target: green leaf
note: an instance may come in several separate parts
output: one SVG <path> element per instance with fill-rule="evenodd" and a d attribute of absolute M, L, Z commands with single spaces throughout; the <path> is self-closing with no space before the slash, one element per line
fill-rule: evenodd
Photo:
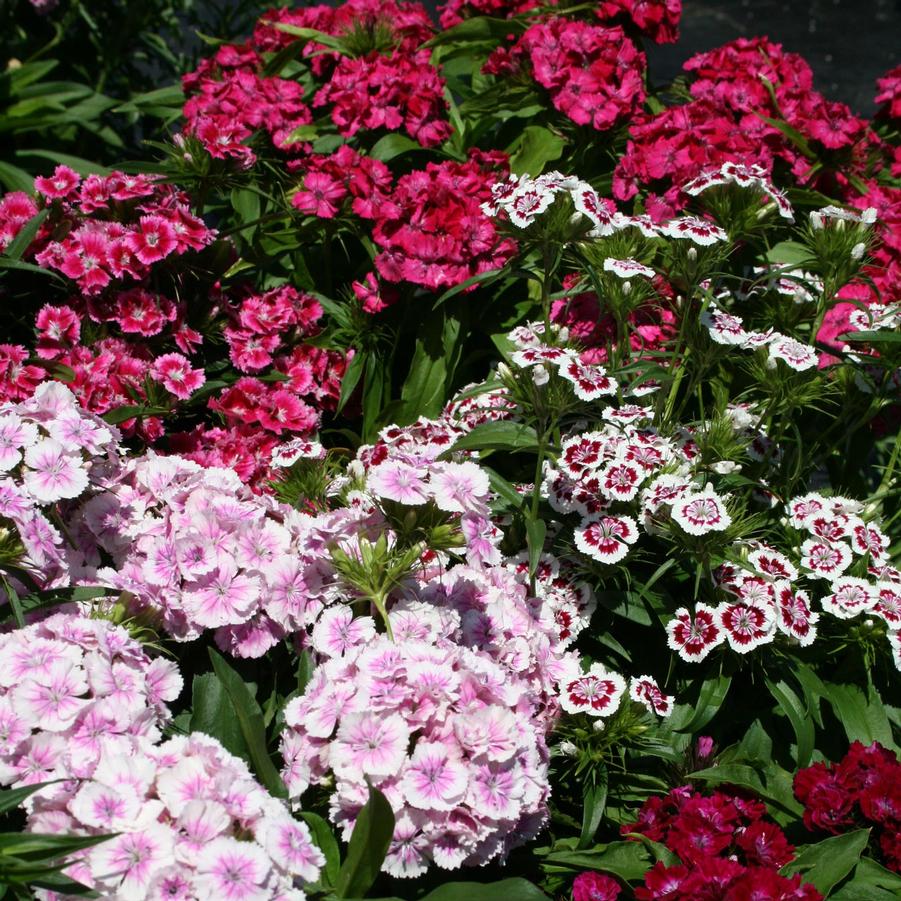
<path fill-rule="evenodd" d="M 565 139 L 542 126 L 527 126 L 511 148 L 510 167 L 514 174 L 540 175 L 547 163 L 560 158 L 566 145 Z"/>
<path fill-rule="evenodd" d="M 764 780 L 760 772 L 750 765 L 735 763 L 720 763 L 715 766 L 689 774 L 686 778 L 705 782 L 709 785 L 718 785 L 727 784 L 749 789 L 771 804 L 800 817 L 803 809 L 790 793 L 786 793 L 784 784 L 774 786 Z"/>
<path fill-rule="evenodd" d="M 46 219 L 49 214 L 49 209 L 44 209 L 31 218 L 22 228 L 15 238 L 8 246 L 5 251 L 5 257 L 19 261 L 34 239 L 41 225 Z"/>
<path fill-rule="evenodd" d="M 61 780 L 51 781 L 33 784 L 18 788 L 5 790 L 0 791 L 0 814 L 5 813 L 17 807 L 26 799 L 38 790 Z"/>
<path fill-rule="evenodd" d="M 810 261 L 811 257 L 811 250 L 804 245 L 795 241 L 782 241 L 773 246 L 766 254 L 767 261 L 772 263 L 790 265 L 798 265 Z"/>
<path fill-rule="evenodd" d="M 234 709 L 256 773 L 263 785 L 276 797 L 287 797 L 287 791 L 267 749 L 265 728 L 261 709 L 245 683 L 218 652 L 209 647 L 208 653 L 216 675 L 222 683 Z"/>
<path fill-rule="evenodd" d="M 581 850 L 588 848 L 593 840 L 602 819 L 606 806 L 608 784 L 606 770 L 604 766 L 596 777 L 594 783 L 586 779 L 583 791 L 583 808 L 581 829 L 577 847 Z"/>
<path fill-rule="evenodd" d="M 505 450 L 513 452 L 526 451 L 538 451 L 538 435 L 531 426 L 507 420 L 484 423 L 477 426 L 470 432 L 460 437 L 451 448 L 444 452 L 443 457 L 456 451 L 467 450 Z"/>
<path fill-rule="evenodd" d="M 252 763 L 249 751 L 231 702 L 222 683 L 215 673 L 202 673 L 194 676 L 192 687 L 192 710 L 189 728 L 191 732 L 201 732 L 217 739 L 231 753 L 245 760 L 248 764 Z"/>
<path fill-rule="evenodd" d="M 799 769 L 809 766 L 814 748 L 815 737 L 813 720 L 807 706 L 784 680 L 777 683 L 766 680 L 767 687 L 781 709 L 789 719 L 795 734 L 797 744 L 796 751 L 796 762 Z"/>
<path fill-rule="evenodd" d="M 731 683 L 731 675 L 718 675 L 705 680 L 701 687 L 699 697 L 692 716 L 687 723 L 680 726 L 672 724 L 673 730 L 678 732 L 695 733 L 709 723 L 720 709 L 728 693 Z"/>
<path fill-rule="evenodd" d="M 49 160 L 56 164 L 62 164 L 68 166 L 81 175 L 107 175 L 111 172 L 109 168 L 78 156 L 40 149 L 24 149 L 15 151 L 17 159 L 30 157 Z"/>
<path fill-rule="evenodd" d="M 866 694 L 861 687 L 851 683 L 823 683 L 826 690 L 825 697 L 832 705 L 836 715 L 844 728 L 849 741 L 859 740 L 867 746 L 876 740 L 891 750 L 898 750 L 893 738 L 891 724 L 875 687 L 871 683 Z"/>
<path fill-rule="evenodd" d="M 5 162 L 0 161 L 0 182 L 8 191 L 22 191 L 29 194 L 32 192 L 34 184 L 34 178 L 25 170 Z"/>
<path fill-rule="evenodd" d="M 392 808 L 383 794 L 370 785 L 368 800 L 357 817 L 348 847 L 347 855 L 335 882 L 335 895 L 341 899 L 364 897 L 377 877 L 393 837 L 395 820 Z"/>
<path fill-rule="evenodd" d="M 853 872 L 850 879 L 828 897 L 833 901 L 897 901 L 901 896 L 901 876 L 888 870 L 868 857 L 862 857 Z"/>
<path fill-rule="evenodd" d="M 589 850 L 553 852 L 545 858 L 547 862 L 573 869 L 589 869 L 609 872 L 626 881 L 641 879 L 651 865 L 650 855 L 641 841 L 618 841 Z"/>
<path fill-rule="evenodd" d="M 435 302 L 436 307 L 444 303 L 448 300 L 474 286 L 493 281 L 505 274 L 505 269 L 490 270 L 477 274 L 450 288 L 440 295 Z"/>
<path fill-rule="evenodd" d="M 422 46 L 430 48 L 448 44 L 456 45 L 469 42 L 495 41 L 499 42 L 504 40 L 508 34 L 522 31 L 527 27 L 525 23 L 514 20 L 477 16 L 466 19 L 462 22 L 448 29 L 442 31 Z"/>
<path fill-rule="evenodd" d="M 547 527 L 543 519 L 534 519 L 528 518 L 526 524 L 526 529 L 529 563 L 529 578 L 533 578 L 537 570 L 541 555 L 543 550 Z"/>
<path fill-rule="evenodd" d="M 847 876 L 857 864 L 869 841 L 870 829 L 862 829 L 828 838 L 820 842 L 796 849 L 796 858 L 779 872 L 787 876 L 800 872 L 804 881 L 812 883 L 824 896 L 828 896 L 831 889 Z"/>
<path fill-rule="evenodd" d="M 396 133 L 390 133 L 379 139 L 369 152 L 369 156 L 383 162 L 387 162 L 410 151 L 420 151 L 425 149 L 418 142 L 402 134 Z"/>
<path fill-rule="evenodd" d="M 88 836 L 78 836 L 30 833 L 0 833 L 0 856 L 13 856 L 29 864 L 52 860 L 102 843 L 113 837 L 112 835 Z"/>
<path fill-rule="evenodd" d="M 285 23 L 272 23 L 276 29 L 290 35 L 320 44 L 344 55 L 349 55 L 348 45 L 340 39 L 332 35 L 314 29 L 295 26 Z"/>
<path fill-rule="evenodd" d="M 320 873 L 319 883 L 326 889 L 332 888 L 336 883 L 340 868 L 340 852 L 338 843 L 329 825 L 325 819 L 317 814 L 310 811 L 301 811 L 299 815 L 309 828 L 315 843 L 325 856 L 326 862 Z"/>
<path fill-rule="evenodd" d="M 396 411 L 396 420 L 401 426 L 414 421 L 420 416 L 435 418 L 443 409 L 458 355 L 460 341 L 463 330 L 459 318 L 442 308 L 431 311 L 416 339 L 413 357 L 407 377 L 401 389 L 401 402 Z"/>
<path fill-rule="evenodd" d="M 447 883 L 435 889 L 420 900 L 422 901 L 548 901 L 548 896 L 536 886 L 519 876 L 491 883 L 455 882 Z"/>

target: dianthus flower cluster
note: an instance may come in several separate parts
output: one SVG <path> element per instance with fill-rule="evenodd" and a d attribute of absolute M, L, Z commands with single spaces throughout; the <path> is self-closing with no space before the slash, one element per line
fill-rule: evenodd
<path fill-rule="evenodd" d="M 501 47 L 493 53 L 482 69 L 487 74 L 503 76 L 512 74 L 526 66 L 537 83 L 548 90 L 553 106 L 578 125 L 590 125 L 599 132 L 611 129 L 634 115 L 644 102 L 645 57 L 619 27 L 603 27 L 557 17 L 545 22 L 532 25 L 512 47 Z"/>
<path fill-rule="evenodd" d="M 885 863 L 889 869 L 901 874 L 901 765 L 896 754 L 875 742 L 868 747 L 855 740 L 843 760 L 833 764 L 819 762 L 797 772 L 794 778 L 794 795 L 805 807 L 803 818 L 808 829 L 835 835 L 857 828 L 871 828 Z"/>
<path fill-rule="evenodd" d="M 326 558 L 329 544 L 363 531 L 366 512 L 349 507 L 313 518 L 269 497 L 252 494 L 232 470 L 207 468 L 184 458 L 148 456 L 130 459 L 111 490 L 88 501 L 74 516 L 73 528 L 97 549 L 82 578 L 130 592 L 132 613 L 145 612 L 175 638 L 184 641 L 194 639 L 207 629 L 215 630 L 216 642 L 229 653 L 245 657 L 260 657 L 286 635 L 312 626 L 321 610 L 341 596 L 335 575 Z M 100 551 L 113 558 L 113 566 L 103 566 Z"/>
<path fill-rule="evenodd" d="M 595 12 L 598 17 L 604 21 L 612 20 L 626 24 L 656 43 L 674 43 L 679 39 L 678 27 L 681 16 L 682 6 L 681 0 L 602 0 Z"/>
<path fill-rule="evenodd" d="M 183 79 L 183 88 L 191 95 L 185 105 L 186 132 L 198 138 L 211 157 L 236 159 L 246 168 L 254 163 L 257 155 L 251 145 L 254 134 L 265 129 L 276 149 L 296 156 L 310 146 L 295 136 L 297 129 L 312 122 L 312 113 L 304 101 L 304 89 L 298 81 L 267 73 L 271 55 L 300 39 L 290 29 L 312 29 L 340 38 L 358 39 L 368 33 L 376 48 L 355 57 L 333 53 L 314 41 L 307 41 L 300 58 L 308 60 L 317 88 L 311 106 L 329 108 L 332 120 L 343 136 L 353 136 L 360 130 L 403 130 L 426 147 L 442 143 L 451 133 L 444 96 L 444 80 L 429 61 L 430 53 L 418 47 L 434 33 L 426 11 L 418 4 L 378 0 L 354 0 L 339 7 L 315 6 L 300 10 L 272 9 L 259 20 L 250 41 L 242 45 L 226 45 Z"/>
<path fill-rule="evenodd" d="M 779 826 L 765 818 L 766 808 L 760 801 L 742 794 L 719 791 L 706 795 L 684 785 L 663 797 L 653 796 L 640 809 L 637 822 L 621 827 L 624 835 L 638 834 L 664 845 L 679 857 L 680 863 L 668 866 L 661 860 L 645 874 L 644 885 L 635 889 L 635 898 L 641 901 L 740 901 L 752 897 L 761 901 L 821 901 L 823 896 L 812 884 L 801 882 L 801 876 L 783 877 L 778 871 L 795 858 L 794 849 Z"/>
<path fill-rule="evenodd" d="M 805 648 L 816 640 L 821 613 L 815 609 L 812 594 L 823 611 L 838 620 L 848 620 L 863 614 L 884 622 L 895 665 L 901 667 L 901 575 L 887 563 L 888 539 L 876 522 L 862 519 L 863 504 L 846 498 L 811 493 L 791 500 L 785 507 L 796 543 L 784 552 L 762 542 L 755 542 L 743 553 L 737 544 L 714 575 L 717 589 L 726 593 L 727 599 L 714 607 L 697 602 L 693 612 L 681 607 L 667 626 L 669 646 L 688 662 L 702 661 L 714 648 L 726 641 L 733 651 L 744 653 L 773 642 L 779 635 Z"/>
<path fill-rule="evenodd" d="M 57 525 L 57 511 L 71 506 L 76 499 L 95 494 L 108 486 L 119 467 L 118 432 L 98 418 L 80 408 L 71 392 L 60 383 L 48 382 L 38 386 L 31 398 L 16 404 L 0 404 L 0 517 L 15 529 L 24 552 L 20 565 L 46 588 L 68 585 L 71 570 L 79 570 L 81 563 L 81 549 L 66 540 Z"/>
<path fill-rule="evenodd" d="M 147 175 L 129 175 L 116 171 L 107 176 L 90 175 L 83 179 L 67 166 L 58 166 L 52 176 L 36 178 L 35 189 L 45 205 L 51 209 L 52 216 L 42 227 L 30 249 L 37 264 L 62 273 L 74 281 L 85 295 L 95 295 L 115 281 L 141 280 L 148 272 L 150 266 L 170 256 L 201 249 L 213 240 L 215 233 L 190 212 L 185 195 Z M 62 224 L 67 235 L 59 240 L 54 239 Z"/>
<path fill-rule="evenodd" d="M 55 835 L 114 836 L 71 859 L 66 874 L 104 895 L 135 901 L 154 898 L 224 897 L 250 899 L 298 897 L 297 886 L 317 879 L 324 857 L 313 844 L 307 825 L 293 820 L 283 802 L 273 799 L 253 778 L 246 765 L 210 737 L 198 734 L 161 741 L 161 729 L 169 721 L 168 703 L 182 691 L 182 679 L 173 663 L 159 658 L 152 660 L 123 627 L 78 614 L 61 613 L 0 638 L 0 783 L 17 786 L 53 781 L 28 799 L 27 831 Z"/>
<path fill-rule="evenodd" d="M 564 665 L 551 610 L 527 594 L 525 580 L 510 569 L 457 567 L 408 589 L 408 595 L 395 603 L 389 615 L 394 641 L 376 633 L 369 617 L 353 617 L 350 608 L 338 606 L 325 612 L 313 632 L 312 646 L 324 660 L 303 695 L 288 704 L 282 750 L 286 763 L 284 778 L 293 797 L 299 797 L 310 784 L 334 784 L 330 814 L 348 836 L 368 793 L 367 779 L 385 794 L 396 814 L 395 835 L 382 869 L 396 876 L 412 877 L 424 873 L 431 862 L 446 868 L 485 863 L 535 835 L 546 819 L 548 790 L 546 735 L 557 714 L 552 691 Z"/>
<path fill-rule="evenodd" d="M 769 172 L 778 158 L 786 163 L 798 181 L 816 177 L 807 158 L 776 128 L 764 119 L 783 117 L 794 128 L 829 152 L 844 151 L 859 174 L 864 175 L 868 150 L 877 144 L 874 133 L 842 103 L 831 103 L 813 89 L 812 71 L 802 58 L 763 38 L 740 38 L 713 51 L 693 56 L 683 67 L 696 78 L 691 85 L 692 101 L 632 123 L 627 151 L 618 164 L 614 178 L 614 195 L 623 200 L 636 195 L 639 185 L 661 188 L 670 211 L 686 203 L 680 187 L 710 168 L 728 161 L 762 165 Z"/>

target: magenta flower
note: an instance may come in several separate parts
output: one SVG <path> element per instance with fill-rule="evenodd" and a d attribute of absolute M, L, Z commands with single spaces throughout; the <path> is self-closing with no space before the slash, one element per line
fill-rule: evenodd
<path fill-rule="evenodd" d="M 139 225 L 136 230 L 129 233 L 125 238 L 126 245 L 143 264 L 148 265 L 163 259 L 177 249 L 177 237 L 172 224 L 160 215 L 147 215 L 141 217 Z"/>
<path fill-rule="evenodd" d="M 619 884 L 612 877 L 595 872 L 583 872 L 576 877 L 573 884 L 573 901 L 616 901 L 621 891 Z"/>
<path fill-rule="evenodd" d="M 72 169 L 64 165 L 58 165 L 55 169 L 53 175 L 48 177 L 40 176 L 35 178 L 35 190 L 49 199 L 65 199 L 77 188 L 81 180 L 80 176 Z"/>
<path fill-rule="evenodd" d="M 179 353 L 170 353 L 159 357 L 155 360 L 150 370 L 151 377 L 162 383 L 166 390 L 181 400 L 186 400 L 190 398 L 191 394 L 204 384 L 206 377 L 202 369 L 192 369 L 189 361 Z"/>

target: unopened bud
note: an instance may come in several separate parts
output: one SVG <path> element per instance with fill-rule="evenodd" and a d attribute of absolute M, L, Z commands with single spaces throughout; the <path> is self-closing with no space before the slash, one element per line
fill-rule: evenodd
<path fill-rule="evenodd" d="M 561 754 L 565 756 L 575 756 L 577 753 L 577 748 L 575 744 L 569 741 L 562 741 L 558 747 Z"/>
<path fill-rule="evenodd" d="M 504 379 L 509 378 L 512 374 L 510 368 L 506 363 L 500 362 L 497 366 L 497 374 L 499 378 Z"/>
<path fill-rule="evenodd" d="M 866 245 L 862 242 L 858 242 L 860 243 L 855 244 L 850 253 L 851 259 L 855 261 L 859 261 L 863 256 L 866 249 Z"/>
<path fill-rule="evenodd" d="M 823 218 L 821 214 L 817 211 L 810 212 L 810 223 L 811 227 L 815 230 L 821 230 L 823 227 Z"/>
<path fill-rule="evenodd" d="M 348 475 L 353 479 L 357 481 L 362 481 L 365 476 L 365 468 L 360 460 L 353 460 L 348 464 L 347 469 Z"/>
<path fill-rule="evenodd" d="M 690 247 L 687 252 L 687 256 L 690 262 L 695 262 L 697 259 L 697 249 L 694 247 Z"/>
<path fill-rule="evenodd" d="M 558 340 L 562 343 L 566 344 L 569 340 L 570 335 L 569 328 L 564 326 L 559 329 L 558 334 Z"/>
<path fill-rule="evenodd" d="M 622 291 L 625 296 L 630 296 L 632 289 L 632 285 L 631 281 L 627 280 L 622 283 Z"/>
<path fill-rule="evenodd" d="M 547 384 L 549 380 L 549 375 L 548 371 L 544 366 L 539 364 L 532 368 L 532 378 L 535 385 L 540 387 Z"/>

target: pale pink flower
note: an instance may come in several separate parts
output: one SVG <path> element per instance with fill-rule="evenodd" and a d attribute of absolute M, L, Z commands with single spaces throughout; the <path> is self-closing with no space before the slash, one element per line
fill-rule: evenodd
<path fill-rule="evenodd" d="M 227 561 L 220 564 L 216 571 L 198 583 L 196 588 L 185 587 L 184 600 L 185 609 L 194 622 L 204 627 L 211 628 L 244 622 L 251 616 L 261 599 L 261 585 L 260 580 L 240 572 L 234 562 Z"/>
<path fill-rule="evenodd" d="M 476 464 L 472 462 L 442 464 L 432 470 L 430 477 L 430 486 L 434 493 L 435 502 L 440 509 L 450 512 L 480 512 L 490 489 L 488 474 Z"/>
<path fill-rule="evenodd" d="M 423 474 L 415 467 L 397 460 L 388 460 L 372 469 L 369 474 L 367 485 L 370 491 L 379 497 L 410 505 L 424 504 L 428 498 Z"/>
<path fill-rule="evenodd" d="M 428 862 L 426 855 L 430 843 L 428 838 L 422 833 L 422 823 L 416 811 L 404 811 L 396 820 L 394 833 L 383 866 L 385 872 L 392 876 L 400 878 L 413 878 L 426 873 Z"/>
<path fill-rule="evenodd" d="M 52 732 L 62 732 L 70 727 L 79 713 L 89 703 L 81 697 L 88 691 L 84 671 L 64 661 L 52 665 L 47 673 L 37 679 L 28 679 L 13 691 L 13 701 L 18 714 L 38 728 Z"/>
<path fill-rule="evenodd" d="M 447 811 L 453 809 L 465 796 L 468 784 L 467 770 L 459 758 L 451 753 L 449 747 L 443 743 L 419 741 L 404 773 L 401 788 L 407 801 L 414 807 L 425 810 Z"/>
<path fill-rule="evenodd" d="M 162 824 L 154 823 L 137 832 L 124 833 L 97 847 L 92 853 L 92 872 L 99 883 L 109 887 L 110 893 L 126 901 L 142 901 L 146 896 L 150 884 L 157 875 L 174 865 L 174 834 L 171 828 Z"/>
<path fill-rule="evenodd" d="M 67 452 L 63 445 L 50 437 L 28 447 L 25 452 L 25 463 L 28 468 L 23 475 L 24 486 L 38 502 L 49 503 L 66 498 L 76 498 L 87 488 L 89 481 L 87 470 L 81 465 L 81 459 Z"/>
<path fill-rule="evenodd" d="M 327 608 L 319 618 L 312 634 L 312 646 L 320 653 L 330 657 L 341 657 L 349 648 L 371 641 L 375 636 L 375 624 L 371 616 L 354 617 L 351 607 L 345 605 Z"/>
<path fill-rule="evenodd" d="M 320 868 L 326 864 L 326 857 L 313 842 L 308 825 L 286 816 L 268 817 L 256 828 L 256 839 L 278 865 L 292 875 L 299 877 L 306 882 L 315 882 L 319 877 Z"/>
<path fill-rule="evenodd" d="M 104 832 L 130 831 L 141 812 L 142 800 L 133 789 L 124 786 L 116 787 L 107 786 L 97 782 L 85 782 L 69 802 L 68 807 L 72 814 L 82 823 Z"/>
<path fill-rule="evenodd" d="M 370 711 L 343 716 L 331 753 L 331 764 L 337 774 L 357 778 L 362 774 L 372 776 L 389 776 L 399 772 L 405 760 L 410 734 L 403 717 L 393 713 L 383 717 Z"/>
<path fill-rule="evenodd" d="M 17 465 L 22 459 L 22 448 L 33 445 L 37 441 L 38 435 L 37 427 L 32 423 L 24 421 L 13 413 L 0 415 L 0 471 L 7 471 Z"/>
<path fill-rule="evenodd" d="M 195 879 L 198 901 L 269 901 L 272 892 L 264 886 L 271 869 L 271 862 L 261 848 L 254 843 L 242 842 L 230 837 L 220 837 L 206 845 L 197 864 L 197 875 Z"/>
<path fill-rule="evenodd" d="M 472 772 L 469 780 L 468 803 L 483 816 L 496 820 L 513 820 L 518 817 L 521 807 L 521 800 L 524 788 L 512 762 L 505 764 L 493 764 L 487 763 L 476 766 Z"/>

